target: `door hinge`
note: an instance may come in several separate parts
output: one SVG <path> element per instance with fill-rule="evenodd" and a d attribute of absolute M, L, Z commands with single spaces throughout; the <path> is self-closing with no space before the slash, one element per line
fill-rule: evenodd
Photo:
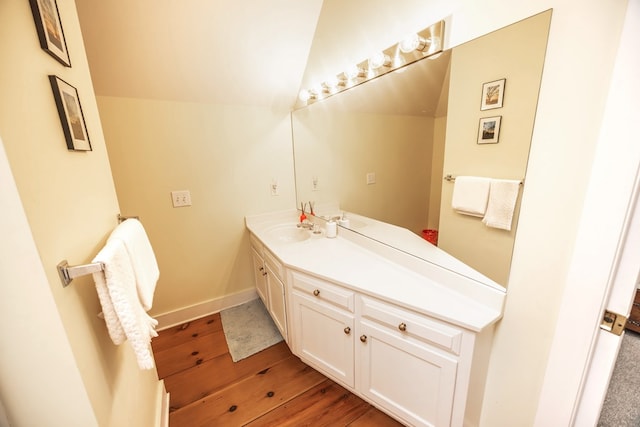
<path fill-rule="evenodd" d="M 616 335 L 621 335 L 625 328 L 627 320 L 625 316 L 612 312 L 605 310 L 600 326 L 600 328 Z"/>

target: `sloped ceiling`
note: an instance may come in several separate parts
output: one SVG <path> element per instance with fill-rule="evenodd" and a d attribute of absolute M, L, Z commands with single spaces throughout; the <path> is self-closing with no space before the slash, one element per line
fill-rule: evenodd
<path fill-rule="evenodd" d="M 95 91 L 98 96 L 109 96 L 242 105 L 254 105 L 289 109 L 297 96 L 322 4 L 321 0 L 190 0 L 186 1 L 164 0 L 77 0 L 76 2 Z"/>
<path fill-rule="evenodd" d="M 322 81 L 329 75 L 339 73 L 349 64 L 360 62 L 373 52 L 391 46 L 406 34 L 419 30 L 437 21 L 420 12 L 438 3 L 431 0 L 404 0 L 400 2 L 387 0 L 137 0 L 76 0 L 78 12 L 95 91 L 98 96 L 108 96 L 239 105 L 250 105 L 289 110 L 294 107 L 300 89 Z M 414 111 L 434 112 L 442 91 L 440 85 L 418 90 L 414 84 L 396 83 L 393 97 L 378 95 L 389 112 Z M 408 104 L 409 98 L 420 102 L 414 108 Z M 444 77 L 440 75 L 430 80 L 442 82 Z M 379 103 L 360 102 L 370 108 Z M 415 93 L 424 93 L 422 97 L 416 99 Z"/>

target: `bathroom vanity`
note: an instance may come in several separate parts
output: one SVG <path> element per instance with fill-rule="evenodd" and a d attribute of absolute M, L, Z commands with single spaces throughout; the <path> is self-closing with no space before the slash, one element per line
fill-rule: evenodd
<path fill-rule="evenodd" d="M 340 228 L 336 238 L 327 238 L 324 234 L 297 227 L 298 211 L 291 211 L 247 217 L 257 292 L 293 353 L 306 363 L 403 423 L 415 426 L 471 426 L 478 425 L 494 324 L 501 318 L 506 293 L 499 285 L 482 283 L 463 265 L 458 266 L 467 274 L 456 272 L 455 259 L 445 268 L 363 236 L 356 231 Z M 364 226 L 377 227 L 377 232 L 396 234 L 395 239 L 402 240 L 404 230 L 359 218 Z M 426 241 L 416 242 L 407 236 L 409 246 L 424 245 L 423 249 L 442 259 L 448 256 Z M 322 231 L 325 221 L 312 217 Z"/>

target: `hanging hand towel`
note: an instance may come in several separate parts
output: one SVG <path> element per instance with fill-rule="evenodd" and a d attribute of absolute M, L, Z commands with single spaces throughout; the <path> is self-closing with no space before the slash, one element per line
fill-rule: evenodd
<path fill-rule="evenodd" d="M 489 199 L 486 212 L 482 222 L 491 227 L 507 230 L 511 230 L 512 221 L 520 186 L 520 181 L 514 180 L 503 180 L 495 179 L 491 181 Z"/>
<path fill-rule="evenodd" d="M 452 201 L 452 207 L 459 213 L 472 216 L 483 217 L 486 211 L 491 179 L 482 177 L 464 176 L 458 176 L 455 180 Z"/>
<path fill-rule="evenodd" d="M 140 301 L 145 310 L 151 309 L 156 285 L 159 277 L 159 270 L 155 256 L 147 235 L 141 222 L 133 217 L 122 222 L 110 235 L 109 240 L 119 239 L 123 242 L 130 258 L 135 276 L 135 280 Z"/>
<path fill-rule="evenodd" d="M 141 305 L 137 293 L 133 268 L 125 246 L 120 240 L 116 239 L 107 242 L 105 246 L 92 261 L 104 264 L 104 270 L 93 275 L 108 331 L 113 342 L 117 345 L 121 344 L 125 339 L 129 340 L 141 369 L 153 369 L 154 361 L 150 346 L 151 338 L 157 336 L 155 329 L 157 321 L 149 316 Z"/>

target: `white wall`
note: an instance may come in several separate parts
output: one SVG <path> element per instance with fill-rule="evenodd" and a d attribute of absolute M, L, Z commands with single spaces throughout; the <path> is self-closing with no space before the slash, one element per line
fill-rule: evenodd
<path fill-rule="evenodd" d="M 45 273 L 29 228 L 19 195 L 6 157 L 4 146 L 0 140 L 0 209 L 2 216 L 0 225 L 0 276 L 0 340 L 2 347 L 0 354 L 0 401 L 4 407 L 8 421 L 14 426 L 99 426 L 94 414 L 61 320 L 54 302 Z M 0 426 L 4 411 L 0 409 Z"/>

